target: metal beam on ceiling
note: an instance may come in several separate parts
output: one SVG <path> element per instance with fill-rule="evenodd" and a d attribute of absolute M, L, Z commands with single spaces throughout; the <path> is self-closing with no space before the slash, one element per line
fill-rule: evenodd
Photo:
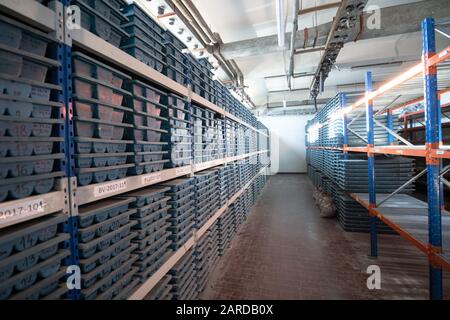
<path fill-rule="evenodd" d="M 315 104 L 314 100 L 310 99 L 306 100 L 300 100 L 286 101 L 286 108 L 290 108 L 304 106 L 312 106 Z M 283 102 L 270 102 L 272 103 L 267 103 L 265 106 L 270 109 L 273 108 L 280 108 L 284 107 L 284 106 Z M 325 104 L 329 101 L 328 97 L 327 99 L 317 99 L 317 104 L 320 105 Z"/>
<path fill-rule="evenodd" d="M 302 72 L 300 73 L 295 73 L 293 74 L 293 78 L 297 78 L 313 76 L 316 74 L 312 72 Z M 284 78 L 286 77 L 285 73 L 284 75 L 277 75 L 265 76 L 264 79 Z"/>
<path fill-rule="evenodd" d="M 295 50 L 294 53 L 295 55 L 308 53 L 321 51 L 325 50 L 325 46 L 317 46 L 319 47 L 305 48 L 306 49 L 300 48 Z"/>
<path fill-rule="evenodd" d="M 365 28 L 358 37 L 358 40 L 366 40 L 421 31 L 419 26 L 424 17 L 433 16 L 437 19 L 444 19 L 450 17 L 450 7 L 447 0 L 428 0 L 423 1 L 394 6 L 381 8 L 380 15 L 382 17 L 380 29 L 372 28 L 374 29 Z M 283 48 L 278 47 L 277 39 L 276 35 L 267 36 L 227 43 L 221 45 L 220 50 L 225 59 L 232 59 L 269 54 L 283 51 L 288 49 L 289 44 Z M 317 26 L 318 35 L 316 42 L 316 47 L 325 45 L 328 33 L 331 27 L 332 23 L 328 22 Z M 297 45 L 296 49 L 303 48 L 304 38 L 304 30 L 302 29 L 297 32 L 295 41 Z M 362 15 L 365 22 L 372 13 L 366 12 Z M 344 43 L 353 42 L 353 38 L 349 37 Z M 312 42 L 307 44 L 307 48 L 312 47 Z"/>

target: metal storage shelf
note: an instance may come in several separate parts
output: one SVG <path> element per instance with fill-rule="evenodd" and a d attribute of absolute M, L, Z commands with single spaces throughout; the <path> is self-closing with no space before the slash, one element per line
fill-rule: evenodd
<path fill-rule="evenodd" d="M 267 152 L 267 150 L 265 150 L 242 155 L 215 160 L 193 165 L 168 169 L 152 173 L 128 177 L 121 179 L 103 183 L 89 185 L 76 188 L 77 205 L 82 205 L 116 195 L 155 184 L 200 171 L 216 166 L 243 159 L 259 154 Z"/>
<path fill-rule="evenodd" d="M 61 211 L 68 215 L 68 185 L 67 178 L 58 178 L 55 190 L 48 193 L 29 196 L 22 199 L 4 201 L 0 203 L 0 229 L 37 218 Z M 63 22 L 57 18 L 63 11 L 63 7 L 62 3 L 56 1 L 52 3 L 52 8 L 47 7 L 36 1 L 18 0 L 0 0 L 0 11 L 8 14 L 17 19 L 17 21 L 26 23 L 34 27 L 24 25 L 20 27 L 31 32 L 36 32 L 43 31 L 49 34 L 49 39 L 61 42 L 64 40 L 63 33 Z M 53 61 L 53 59 L 43 58 L 28 52 L 27 56 L 32 59 L 37 59 L 45 60 L 49 65 L 56 66 L 61 66 L 60 61 Z M 59 89 L 59 85 L 46 83 L 48 88 Z M 51 123 L 59 123 L 63 119 L 51 119 Z M 35 31 L 35 26 L 40 31 Z M 8 48 L 2 45 L 2 48 Z"/>
<path fill-rule="evenodd" d="M 341 148 L 337 147 L 329 147 L 311 146 L 307 146 L 308 150 L 309 149 L 334 150 L 348 152 L 352 152 L 365 153 L 370 152 L 376 154 L 383 154 L 396 155 L 418 157 L 426 157 L 426 146 L 383 146 L 370 148 L 366 147 L 345 147 Z M 430 156 L 437 159 L 450 159 L 450 146 L 441 145 L 438 149 L 431 150 Z"/>
<path fill-rule="evenodd" d="M 67 202 L 68 204 L 67 193 L 64 191 L 67 187 L 67 183 L 65 179 L 61 179 L 60 182 L 59 191 L 56 191 L 45 194 L 32 196 L 22 199 L 8 201 L 0 203 L 0 229 L 19 223 L 54 213 L 54 212 L 63 211 L 67 212 Z"/>
<path fill-rule="evenodd" d="M 308 145 L 309 153 L 318 150 L 330 150 L 341 151 L 345 160 L 351 152 L 367 154 L 368 169 L 367 176 L 367 186 L 368 194 L 351 194 L 352 197 L 370 212 L 370 255 L 375 258 L 378 254 L 377 235 L 377 222 L 383 221 L 399 234 L 413 244 L 429 258 L 430 299 L 442 299 L 443 293 L 442 270 L 449 270 L 449 213 L 442 209 L 444 192 L 443 184 L 450 185 L 449 181 L 443 177 L 450 170 L 450 166 L 443 167 L 442 159 L 450 159 L 450 146 L 443 145 L 442 136 L 443 129 L 442 112 L 447 107 L 440 104 L 440 96 L 449 89 L 438 90 L 437 64 L 450 59 L 450 46 L 440 52 L 436 52 L 435 29 L 435 21 L 431 18 L 422 20 L 422 61 L 374 90 L 372 90 L 372 74 L 367 71 L 365 80 L 366 90 L 365 95 L 355 102 L 346 106 L 346 95 L 342 94 L 339 104 L 332 100 L 315 119 L 308 124 Z M 390 194 L 377 194 L 375 180 L 376 163 L 375 154 L 403 156 L 423 158 L 427 168 L 400 186 Z M 394 129 L 393 111 L 424 100 L 423 111 L 412 113 L 417 114 L 423 113 L 426 120 L 422 128 L 425 129 L 425 145 L 415 145 L 398 134 Z M 373 100 L 416 76 L 422 76 L 425 96 L 394 106 L 388 106 L 374 113 Z M 422 202 L 411 197 L 398 194 L 425 173 L 427 184 L 427 202 Z M 354 132 L 349 126 L 365 112 L 366 125 L 359 125 L 360 134 Z M 349 122 L 348 115 L 353 111 L 362 109 L 363 105 L 366 109 Z M 319 159 L 311 158 L 310 167 L 314 168 L 316 164 L 323 165 L 325 156 Z M 352 143 L 349 148 L 350 137 L 348 131 L 361 140 L 357 143 Z M 392 204 L 403 198 L 402 208 L 392 208 Z M 386 126 L 374 118 L 384 113 Z M 374 125 L 381 126 L 387 135 L 380 139 L 380 129 Z M 316 183 L 320 185 L 322 173 L 319 173 Z M 401 141 L 402 145 L 396 145 L 394 139 Z"/>
<path fill-rule="evenodd" d="M 365 208 L 372 214 L 388 225 L 399 234 L 415 246 L 426 255 L 431 255 L 431 259 L 438 265 L 450 271 L 450 232 L 443 232 L 443 248 L 445 248 L 443 253 L 429 252 L 428 239 L 428 229 L 427 225 L 428 217 L 428 204 L 413 197 L 405 194 L 394 196 L 385 202 L 381 206 L 374 208 L 369 205 L 369 194 L 361 193 L 350 193 L 349 195 Z M 450 231 L 450 212 L 446 211 L 442 211 L 442 225 L 448 228 L 443 230 Z M 387 194 L 377 194 L 378 201 L 382 201 L 389 195 Z"/>
<path fill-rule="evenodd" d="M 55 11 L 43 5 L 37 1 L 21 0 L 0 0 L 0 10 L 20 19 L 25 22 L 27 22 L 40 28 L 46 31 L 55 31 L 59 28 L 62 29 L 62 22 L 57 19 L 57 15 L 55 15 Z M 62 10 L 62 3 L 60 7 Z"/>
<path fill-rule="evenodd" d="M 80 28 L 71 30 L 71 36 L 73 44 L 102 58 L 114 61 L 115 64 L 131 72 L 158 84 L 167 89 L 176 93 L 190 98 L 195 102 L 211 110 L 235 121 L 267 137 L 267 134 L 253 127 L 242 120 L 234 116 L 197 94 L 192 92 L 186 87 L 180 84 L 150 67 L 118 48 L 109 43 L 87 30 Z"/>
<path fill-rule="evenodd" d="M 199 229 L 195 231 L 193 236 L 187 240 L 183 246 L 173 253 L 171 257 L 147 280 L 127 299 L 130 300 L 142 300 L 152 289 L 183 256 L 186 253 L 192 248 L 196 241 L 198 239 L 209 229 L 226 210 L 245 190 L 249 188 L 256 179 L 266 171 L 267 166 L 261 169 L 259 173 L 252 178 L 248 183 L 230 198 L 225 205 L 215 212 L 213 216 Z"/>
<path fill-rule="evenodd" d="M 152 173 L 128 177 L 103 183 L 77 187 L 76 178 L 74 172 L 74 160 L 70 157 L 74 152 L 72 143 L 73 129 L 68 118 L 65 118 L 65 125 L 60 138 L 66 142 L 66 177 L 59 179 L 56 190 L 46 194 L 30 196 L 24 199 L 7 201 L 0 204 L 0 229 L 29 220 L 58 212 L 62 212 L 68 216 L 68 220 L 64 227 L 65 232 L 70 234 L 70 243 L 67 244 L 70 249 L 71 255 L 64 263 L 68 265 L 78 265 L 77 232 L 77 216 L 79 206 L 103 199 L 129 191 L 190 174 L 210 168 L 269 152 L 264 150 L 186 166 L 168 169 Z M 21 21 L 50 33 L 61 44 L 53 52 L 61 66 L 57 79 L 51 79 L 61 84 L 61 106 L 65 106 L 67 116 L 72 114 L 70 99 L 72 95 L 70 87 L 71 65 L 71 45 L 75 46 L 94 55 L 110 61 L 115 65 L 131 73 L 190 99 L 203 107 L 210 109 L 220 116 L 230 119 L 266 137 L 268 135 L 193 92 L 189 88 L 179 84 L 90 32 L 83 29 L 68 29 L 65 24 L 65 6 L 69 1 L 53 1 L 51 9 L 37 1 L 21 0 L 17 1 L 5 0 L 0 0 L 0 10 Z M 236 194 L 227 201 L 226 205 L 215 213 L 182 248 L 175 252 L 156 274 L 166 273 L 184 254 L 183 249 L 194 244 L 195 238 L 205 233 L 208 229 L 224 212 L 228 205 L 234 202 L 251 184 L 264 171 L 261 171 Z M 80 290 L 70 290 L 67 299 L 79 299 Z M 150 284 L 155 275 L 145 283 L 146 287 L 137 291 L 141 292 L 151 289 L 156 283 Z M 30 206 L 38 208 L 30 211 L 26 207 Z M 257 148 L 240 152 L 249 151 Z"/>

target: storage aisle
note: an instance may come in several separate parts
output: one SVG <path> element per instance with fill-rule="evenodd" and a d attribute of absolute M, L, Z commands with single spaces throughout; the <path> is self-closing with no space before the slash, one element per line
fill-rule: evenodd
<path fill-rule="evenodd" d="M 313 186 L 306 175 L 284 174 L 271 177 L 243 227 L 231 244 L 231 248 L 222 258 L 212 274 L 201 299 L 424 299 L 428 297 L 427 263 L 421 254 L 396 235 L 380 235 L 380 257 L 376 260 L 367 259 L 368 247 L 367 234 L 344 232 L 336 219 L 321 219 L 312 198 Z M 369 291 L 366 286 L 366 267 L 373 264 L 379 265 L 382 271 L 382 289 L 378 291 Z"/>

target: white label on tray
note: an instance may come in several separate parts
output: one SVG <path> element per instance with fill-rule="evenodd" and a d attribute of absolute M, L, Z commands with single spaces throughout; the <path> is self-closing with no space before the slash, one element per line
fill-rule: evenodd
<path fill-rule="evenodd" d="M 141 181 L 142 184 L 144 185 L 153 184 L 161 181 L 162 180 L 162 176 L 161 172 L 156 172 L 154 173 L 153 173 L 142 176 Z"/>
<path fill-rule="evenodd" d="M 105 183 L 97 186 L 94 189 L 94 197 L 98 197 L 118 192 L 119 191 L 126 190 L 127 188 L 127 180 L 123 179 L 122 180 L 114 181 L 109 183 Z"/>
<path fill-rule="evenodd" d="M 8 205 L 0 207 L 0 223 L 4 221 L 11 220 L 19 219 L 20 218 L 37 214 L 44 212 L 45 208 L 45 203 L 43 199 L 39 198 L 37 199 L 31 200 L 11 205 Z"/>
<path fill-rule="evenodd" d="M 175 173 L 177 176 L 180 175 L 190 174 L 191 172 L 191 167 L 189 166 L 184 167 L 176 168 Z"/>

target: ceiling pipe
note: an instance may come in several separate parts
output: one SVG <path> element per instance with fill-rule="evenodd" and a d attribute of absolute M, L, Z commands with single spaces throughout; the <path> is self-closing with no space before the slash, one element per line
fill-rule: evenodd
<path fill-rule="evenodd" d="M 294 72 L 294 56 L 296 51 L 295 48 L 295 40 L 298 29 L 298 20 L 299 4 L 299 0 L 293 0 L 293 28 L 291 33 L 290 48 L 290 59 L 289 63 L 288 80 L 288 86 L 290 91 L 292 88 L 292 79 Z"/>
<path fill-rule="evenodd" d="M 200 27 L 189 13 L 183 4 L 178 0 L 166 0 L 166 2 L 182 21 L 185 25 L 191 26 L 191 30 L 196 37 L 202 44 L 205 48 L 210 44 L 210 40 L 207 34 Z"/>
<path fill-rule="evenodd" d="M 193 26 L 199 28 L 202 32 L 208 39 L 205 46 L 208 52 L 212 53 L 214 57 L 218 60 L 219 64 L 224 70 L 227 75 L 233 82 L 237 82 L 237 78 L 238 74 L 231 64 L 221 55 L 220 51 L 220 47 L 221 41 L 220 37 L 213 33 L 191 1 L 170 0 L 181 6 L 185 9 L 184 12 L 191 18 L 190 21 Z"/>
<path fill-rule="evenodd" d="M 244 88 L 244 78 L 242 73 L 237 64 L 234 60 L 229 60 L 230 63 L 232 67 L 233 67 L 237 74 L 237 83 L 239 87 Z"/>
<path fill-rule="evenodd" d="M 216 43 L 220 40 L 216 38 L 217 34 L 213 33 L 210 29 L 208 25 L 196 7 L 191 0 L 183 0 L 183 2 L 190 12 L 199 25 L 203 28 L 207 35 L 209 36 L 213 43 Z"/>
<path fill-rule="evenodd" d="M 294 53 L 295 55 L 299 54 L 312 53 L 310 52 L 324 51 L 325 49 L 325 47 L 323 46 L 317 46 L 319 47 L 315 47 L 303 49 L 296 49 Z"/>
<path fill-rule="evenodd" d="M 280 47 L 284 47 L 285 45 L 285 30 L 284 9 L 284 0 L 275 0 L 276 4 L 276 10 L 277 26 L 278 46 Z"/>
<path fill-rule="evenodd" d="M 295 78 L 308 77 L 316 75 L 314 74 L 316 73 L 300 72 L 302 73 L 297 73 L 293 74 L 293 77 Z M 273 75 L 269 76 L 265 76 L 264 79 L 282 78 L 286 77 L 286 75 Z"/>
<path fill-rule="evenodd" d="M 237 85 L 238 77 L 240 71 L 237 71 L 233 65 L 229 61 L 224 58 L 220 52 L 220 45 L 223 43 L 220 37 L 217 33 L 213 33 L 202 16 L 193 3 L 189 0 L 183 0 L 180 4 L 184 6 L 188 13 L 192 18 L 194 22 L 202 31 L 209 38 L 209 42 L 205 47 L 209 53 L 213 54 L 214 57 L 218 60 L 219 64 L 225 72 L 230 79 Z M 171 0 L 174 1 L 181 2 L 178 0 Z"/>
<path fill-rule="evenodd" d="M 236 63 L 234 65 L 224 58 L 220 52 L 220 46 L 223 42 L 217 33 L 213 33 L 201 15 L 196 8 L 192 1 L 188 0 L 178 1 L 180 0 L 166 0 L 167 3 L 186 25 L 191 27 L 194 35 L 198 38 L 203 47 L 216 58 L 221 67 L 233 83 L 234 87 L 239 87 L 239 81 L 240 74 L 242 78 L 241 82 L 243 88 L 243 75 Z M 249 96 L 244 91 L 243 95 L 252 107 L 255 107 L 255 105 Z"/>
<path fill-rule="evenodd" d="M 247 94 L 245 91 L 244 77 L 240 69 L 237 64 L 234 60 L 230 60 L 230 62 L 237 73 L 238 85 L 236 89 L 239 91 L 243 99 L 247 100 L 247 101 L 251 106 L 252 108 L 256 108 L 256 106 L 252 100 Z"/>

